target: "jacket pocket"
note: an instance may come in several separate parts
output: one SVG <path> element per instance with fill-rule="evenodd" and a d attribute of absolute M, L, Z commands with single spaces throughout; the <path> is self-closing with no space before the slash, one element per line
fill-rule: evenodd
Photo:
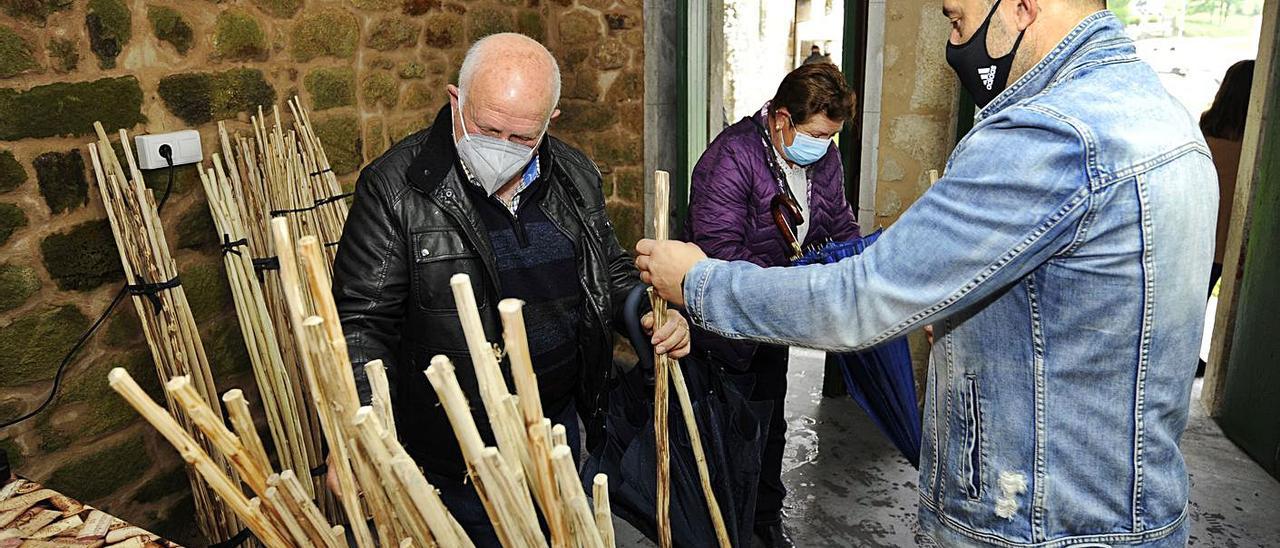
<path fill-rule="evenodd" d="M 980 404 L 978 387 L 976 377 L 970 373 L 966 378 L 965 390 L 966 394 L 966 418 L 965 475 L 964 479 L 967 495 L 972 500 L 980 499 L 981 493 L 982 463 L 981 459 L 982 437 L 982 409 Z"/>
<path fill-rule="evenodd" d="M 456 307 L 449 281 L 454 274 L 462 273 L 470 276 L 473 287 L 481 288 L 476 295 L 477 306 L 482 308 L 487 304 L 483 276 L 484 270 L 478 253 L 467 245 L 461 234 L 451 229 L 443 229 L 412 233 L 416 300 L 420 309 L 429 312 L 454 312 Z"/>

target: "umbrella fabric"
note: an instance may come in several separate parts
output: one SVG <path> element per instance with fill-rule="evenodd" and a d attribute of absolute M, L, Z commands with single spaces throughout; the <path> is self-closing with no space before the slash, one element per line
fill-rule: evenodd
<path fill-rule="evenodd" d="M 748 546 L 751 540 L 763 432 L 767 431 L 770 402 L 748 402 L 744 395 L 750 393 L 752 378 L 748 375 L 730 375 L 717 365 L 687 358 L 681 361 L 715 494 L 733 546 Z M 609 475 L 611 510 L 652 540 L 656 540 L 656 449 L 654 436 L 652 351 L 645 336 L 630 336 L 643 362 L 622 375 L 618 386 L 612 389 L 606 410 L 604 442 L 592 451 L 582 471 L 586 487 L 597 472 Z M 677 546 L 704 547 L 717 544 L 687 431 L 675 392 L 669 391 L 670 511 L 673 543 Z M 638 313 L 628 314 L 628 324 L 639 334 Z M 634 312 L 635 305 L 630 298 L 628 308 Z"/>
<path fill-rule="evenodd" d="M 918 467 L 921 441 L 921 417 L 916 401 L 913 371 L 908 342 L 904 336 L 863 351 L 833 355 L 840 366 L 848 392 L 913 466 Z M 878 238 L 883 230 L 878 230 L 870 235 L 849 241 L 831 242 L 814 247 L 792 263 L 795 265 L 830 264 L 861 253 Z"/>

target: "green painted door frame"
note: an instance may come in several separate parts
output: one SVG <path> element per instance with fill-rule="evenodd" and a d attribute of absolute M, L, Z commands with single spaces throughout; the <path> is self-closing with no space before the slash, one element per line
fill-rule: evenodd
<path fill-rule="evenodd" d="M 1280 479 L 1280 336 L 1280 268 L 1280 153 L 1280 31 L 1280 0 L 1268 0 L 1261 36 L 1266 43 L 1261 44 L 1255 70 L 1254 99 L 1250 107 L 1244 147 L 1245 155 L 1249 154 L 1251 141 L 1257 145 L 1251 157 L 1241 159 L 1241 175 L 1236 186 L 1246 186 L 1244 193 L 1251 193 L 1250 205 L 1242 216 L 1238 206 L 1233 213 L 1232 223 L 1243 223 L 1229 238 L 1226 260 L 1239 267 L 1224 269 L 1224 286 L 1235 285 L 1217 317 L 1226 314 L 1228 321 L 1220 327 L 1231 340 L 1216 376 L 1221 378 L 1221 391 L 1212 401 L 1216 402 L 1216 416 L 1226 435 L 1274 476 Z M 1210 377 L 1206 376 L 1206 390 L 1210 389 Z M 1240 253 L 1231 253 L 1234 244 Z"/>

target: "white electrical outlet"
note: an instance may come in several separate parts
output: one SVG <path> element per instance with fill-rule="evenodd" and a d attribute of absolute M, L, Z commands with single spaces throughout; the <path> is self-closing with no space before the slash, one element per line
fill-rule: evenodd
<path fill-rule="evenodd" d="M 174 166 L 198 163 L 203 159 L 200 136 L 197 130 L 184 130 L 175 132 L 135 136 L 135 148 L 139 168 L 144 170 L 166 168 L 168 164 L 161 151 L 166 144 L 170 149 L 172 161 Z"/>

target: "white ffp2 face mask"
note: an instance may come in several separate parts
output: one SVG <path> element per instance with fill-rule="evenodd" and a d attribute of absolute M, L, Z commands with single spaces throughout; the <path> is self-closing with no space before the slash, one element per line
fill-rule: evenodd
<path fill-rule="evenodd" d="M 505 140 L 483 135 L 472 135 L 467 131 L 462 113 L 462 104 L 459 100 L 457 112 L 463 133 L 461 140 L 456 139 L 456 147 L 461 160 L 469 172 L 484 189 L 488 195 L 492 195 L 513 177 L 525 169 L 535 153 L 535 149 Z"/>

